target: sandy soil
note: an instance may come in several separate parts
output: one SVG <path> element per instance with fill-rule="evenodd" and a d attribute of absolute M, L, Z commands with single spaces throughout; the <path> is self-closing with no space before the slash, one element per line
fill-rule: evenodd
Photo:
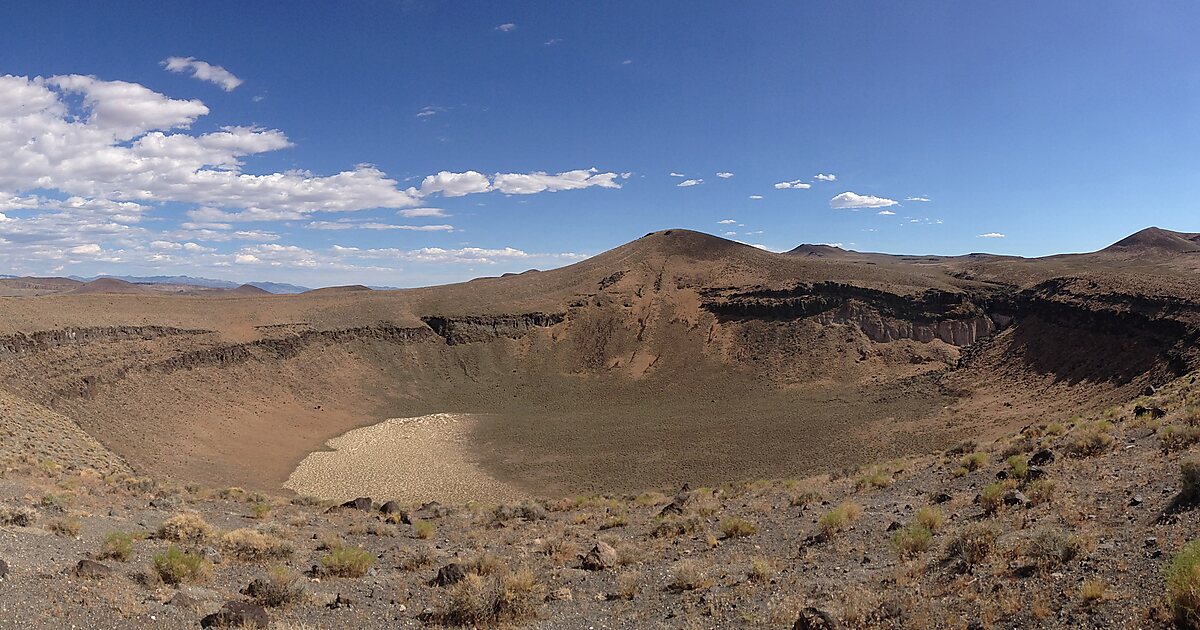
<path fill-rule="evenodd" d="M 469 415 L 441 413 L 411 418 L 395 418 L 367 427 L 353 430 L 327 442 L 330 451 L 315 452 L 304 459 L 284 485 L 302 495 L 311 495 L 326 499 L 346 500 L 360 496 L 372 497 L 379 500 L 456 502 L 481 501 L 490 503 L 518 500 L 525 496 L 519 490 L 488 475 L 473 458 L 467 442 L 476 419 Z"/>

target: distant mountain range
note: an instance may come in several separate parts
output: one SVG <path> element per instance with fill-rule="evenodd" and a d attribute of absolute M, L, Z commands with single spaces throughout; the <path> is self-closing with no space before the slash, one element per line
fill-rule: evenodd
<path fill-rule="evenodd" d="M 187 276 L 181 276 L 95 276 L 89 277 L 69 276 L 70 279 L 85 282 L 89 282 L 104 277 L 113 278 L 136 284 L 174 284 L 208 288 L 233 289 L 242 286 L 238 283 L 224 280 Z M 286 283 L 266 282 L 250 282 L 244 283 L 274 294 L 297 294 L 311 290 L 310 288 Z M 1 277 L 15 277 L 13 276 L 0 276 Z"/>

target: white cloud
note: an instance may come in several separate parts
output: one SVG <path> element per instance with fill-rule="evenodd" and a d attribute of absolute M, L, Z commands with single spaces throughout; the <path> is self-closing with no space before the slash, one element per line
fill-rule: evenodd
<path fill-rule="evenodd" d="M 774 188 L 779 189 L 806 189 L 811 188 L 811 184 L 807 183 L 802 180 L 779 182 L 774 184 Z"/>
<path fill-rule="evenodd" d="M 622 64 L 620 65 L 629 65 L 633 63 L 633 59 L 626 59 L 620 63 Z"/>
<path fill-rule="evenodd" d="M 932 201 L 929 198 L 921 196 L 916 196 L 914 197 L 909 197 L 905 198 L 905 201 L 920 202 L 928 202 Z"/>
<path fill-rule="evenodd" d="M 544 42 L 544 45 L 549 46 L 554 46 L 564 41 L 560 38 L 553 38 Z"/>
<path fill-rule="evenodd" d="M 1006 236 L 1005 234 L 996 232 L 991 232 L 989 233 L 981 234 L 976 237 L 980 238 L 1005 238 Z"/>
<path fill-rule="evenodd" d="M 86 254 L 90 255 L 95 254 L 99 254 L 103 249 L 97 244 L 91 243 L 93 244 L 86 244 L 73 247 L 68 251 L 73 254 Z"/>
<path fill-rule="evenodd" d="M 764 197 L 761 195 L 754 194 L 749 196 L 749 199 L 754 200 L 762 200 Z"/>
<path fill-rule="evenodd" d="M 431 105 L 430 106 L 426 106 L 419 110 L 415 116 L 418 118 L 427 118 L 436 115 L 445 111 L 445 108 Z"/>
<path fill-rule="evenodd" d="M 223 67 L 215 65 L 190 57 L 170 57 L 160 63 L 169 71 L 179 73 L 190 71 L 194 78 L 216 84 L 229 93 L 244 82 Z"/>
<path fill-rule="evenodd" d="M 895 215 L 896 213 L 892 211 L 888 210 L 884 209 L 886 210 L 882 210 L 877 214 L 884 216 L 888 216 Z"/>
<path fill-rule="evenodd" d="M 514 31 L 517 27 L 515 23 L 505 23 L 499 25 L 494 29 L 503 32 L 509 32 Z"/>
<path fill-rule="evenodd" d="M 441 208 L 424 207 L 419 208 L 414 208 L 399 210 L 399 215 L 407 218 L 430 217 L 444 217 L 449 216 Z"/>
<path fill-rule="evenodd" d="M 723 179 L 726 179 L 734 177 L 734 173 L 730 172 L 716 172 L 716 176 Z"/>
<path fill-rule="evenodd" d="M 815 179 L 821 181 L 836 181 L 837 178 L 835 174 L 830 173 L 828 174 L 824 173 L 820 173 L 814 176 Z"/>
<path fill-rule="evenodd" d="M 702 179 L 687 179 L 682 181 L 675 186 L 679 187 L 690 187 L 702 184 L 704 180 Z"/>
<path fill-rule="evenodd" d="M 726 220 L 721 220 L 716 223 L 720 224 L 736 224 L 737 222 L 736 220 L 730 219 L 724 219 Z"/>
<path fill-rule="evenodd" d="M 492 188 L 506 194 L 532 194 L 542 192 L 554 192 L 587 188 L 594 186 L 605 188 L 621 188 L 620 184 L 615 181 L 620 175 L 610 172 L 601 173 L 596 168 L 589 168 L 550 174 L 543 172 L 537 172 L 526 174 L 511 173 L 494 175 Z"/>
<path fill-rule="evenodd" d="M 844 192 L 832 198 L 829 203 L 830 207 L 836 209 L 845 209 L 876 208 L 893 206 L 899 204 L 895 200 L 869 195 L 862 195 L 852 192 Z"/>
<path fill-rule="evenodd" d="M 670 172 L 669 175 L 671 177 L 682 178 L 686 177 L 686 175 L 682 173 L 674 172 Z"/>
<path fill-rule="evenodd" d="M 442 171 L 437 174 L 425 177 L 420 187 L 420 195 L 422 196 L 439 193 L 446 197 L 456 197 L 474 193 L 481 193 L 491 191 L 491 184 L 487 176 L 476 171 L 468 171 L 461 173 L 455 173 L 447 171 Z"/>
<path fill-rule="evenodd" d="M 360 222 L 340 220 L 338 221 L 314 221 L 307 224 L 307 228 L 321 230 L 350 230 L 354 229 L 373 230 L 387 230 L 420 231 L 424 232 L 433 231 L 453 231 L 454 227 L 450 225 L 412 225 L 390 224 L 375 222 Z"/>

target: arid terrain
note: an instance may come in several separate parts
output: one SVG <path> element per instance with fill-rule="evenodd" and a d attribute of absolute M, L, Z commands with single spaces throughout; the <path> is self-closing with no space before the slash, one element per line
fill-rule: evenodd
<path fill-rule="evenodd" d="M 1170 599 L 1165 569 L 1197 531 L 1200 413 L 1200 235 L 1149 228 L 1098 252 L 1026 259 L 978 254 L 956 257 L 867 254 L 808 244 L 778 254 L 683 229 L 657 232 L 568 267 L 396 292 L 346 286 L 278 296 L 256 289 L 157 288 L 104 278 L 87 283 L 58 278 L 0 279 L 0 455 L 6 462 L 0 526 L 0 627 L 194 627 L 202 621 L 258 623 L 260 611 L 281 628 L 452 626 L 645 627 L 1138 628 L 1200 623 Z M 261 609 L 217 612 L 227 602 L 264 604 Z"/>

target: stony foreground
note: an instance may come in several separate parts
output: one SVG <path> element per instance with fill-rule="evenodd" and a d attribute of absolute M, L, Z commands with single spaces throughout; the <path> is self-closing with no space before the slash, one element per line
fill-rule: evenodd
<path fill-rule="evenodd" d="M 1200 387 L 1194 374 L 1121 407 L 1066 423 L 1032 423 L 1018 435 L 987 445 L 964 444 L 941 454 L 804 480 L 760 481 L 621 497 L 591 496 L 508 505 L 402 505 L 364 499 L 336 507 L 311 500 L 163 485 L 119 471 L 106 474 L 35 458 L 8 463 L 0 488 L 6 499 L 0 512 L 0 628 L 109 628 L 243 625 L 276 628 L 371 628 L 468 626 L 571 628 L 828 628 L 1111 628 L 1200 627 L 1196 608 L 1200 590 L 1200 547 L 1169 568 L 1188 542 L 1200 536 L 1200 469 L 1193 464 L 1200 435 Z"/>

